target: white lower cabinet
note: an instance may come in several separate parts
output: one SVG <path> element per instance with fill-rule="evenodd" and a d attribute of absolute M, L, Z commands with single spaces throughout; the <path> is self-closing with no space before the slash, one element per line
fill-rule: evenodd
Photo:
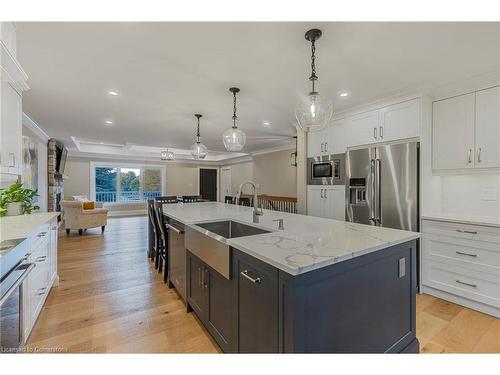
<path fill-rule="evenodd" d="M 423 220 L 422 229 L 423 234 L 422 247 L 422 292 L 430 294 L 500 318 L 500 228 L 427 220 Z"/>
<path fill-rule="evenodd" d="M 28 338 L 42 309 L 48 295 L 52 287 L 57 280 L 57 218 L 54 219 L 48 223 L 41 225 L 29 238 L 28 263 L 35 263 L 35 267 L 26 280 L 23 285 L 24 323 L 24 338 Z"/>
<path fill-rule="evenodd" d="M 339 220 L 345 220 L 345 185 L 331 185 L 327 186 L 319 185 L 310 185 L 308 188 L 308 195 L 307 199 L 308 203 L 308 215 Z"/>

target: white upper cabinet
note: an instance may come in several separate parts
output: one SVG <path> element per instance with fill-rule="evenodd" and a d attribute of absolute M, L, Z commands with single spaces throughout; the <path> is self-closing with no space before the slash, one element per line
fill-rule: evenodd
<path fill-rule="evenodd" d="M 380 141 L 392 141 L 401 139 L 419 137 L 420 135 L 420 98 L 411 100 L 382 108 L 379 117 L 380 122 L 378 136 Z"/>
<path fill-rule="evenodd" d="M 451 98 L 433 102 L 433 168 L 449 170 L 456 169 L 483 168 L 500 168 L 500 86 Z"/>
<path fill-rule="evenodd" d="M 475 103 L 475 94 L 471 93 L 439 101 L 433 103 L 433 169 L 461 169 L 474 167 L 474 125 Z"/>
<path fill-rule="evenodd" d="M 476 93 L 476 107 L 475 140 L 475 166 L 481 168 L 500 167 L 500 87 L 494 87 L 494 88 L 483 90 Z"/>
<path fill-rule="evenodd" d="M 15 89 L 6 81 L 1 81 L 1 113 L 0 120 L 1 146 L 0 157 L 1 173 L 17 175 L 22 174 L 22 101 L 21 97 Z"/>
<path fill-rule="evenodd" d="M 327 129 L 327 152 L 330 154 L 334 154 L 345 153 L 347 148 L 347 144 L 349 135 L 349 122 L 344 119 L 333 121 L 332 125 Z"/>
<path fill-rule="evenodd" d="M 347 146 L 355 146 L 379 142 L 379 110 L 356 114 L 355 116 L 348 118 L 348 137 Z"/>
<path fill-rule="evenodd" d="M 319 156 L 324 154 L 324 145 L 326 141 L 326 129 L 324 129 L 324 130 L 316 132 L 309 132 L 308 135 L 308 156 Z"/>

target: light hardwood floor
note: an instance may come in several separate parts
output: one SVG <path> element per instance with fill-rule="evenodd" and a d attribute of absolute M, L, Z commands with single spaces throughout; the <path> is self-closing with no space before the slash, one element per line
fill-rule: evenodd
<path fill-rule="evenodd" d="M 87 231 L 83 236 L 73 233 L 69 236 L 62 234 L 59 239 L 59 252 L 58 261 L 60 285 L 52 290 L 28 342 L 29 348 L 45 351 L 115 353 L 119 352 L 140 353 L 216 353 L 221 351 L 191 312 L 187 314 L 184 306 L 175 291 L 168 289 L 146 258 L 147 234 L 147 219 L 143 217 L 111 218 L 105 233 L 101 235 L 100 228 Z M 500 352 L 500 320 L 427 295 L 419 295 L 417 299 L 417 333 L 423 353 L 443 353 Z"/>

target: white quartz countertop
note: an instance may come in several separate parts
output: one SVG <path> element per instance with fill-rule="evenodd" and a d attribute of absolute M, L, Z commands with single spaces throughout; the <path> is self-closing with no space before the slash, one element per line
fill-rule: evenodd
<path fill-rule="evenodd" d="M 422 219 L 426 220 L 441 221 L 458 223 L 476 225 L 489 226 L 496 227 L 500 227 L 500 217 L 490 217 L 470 215 L 459 214 L 449 213 L 432 213 L 428 214 L 422 215 Z"/>
<path fill-rule="evenodd" d="M 252 224 L 252 214 L 253 208 L 215 202 L 204 202 L 202 203 L 190 203 L 164 204 L 163 209 L 165 215 L 186 225 L 207 222 L 225 220 L 233 220 L 268 229 L 274 232 L 252 236 L 227 239 L 226 243 L 250 255 L 293 275 L 297 275 L 375 251 L 412 240 L 420 237 L 419 233 L 372 226 L 275 211 L 265 210 L 259 224 Z M 272 220 L 284 218 L 284 230 L 278 230 L 278 223 Z"/>
<path fill-rule="evenodd" d="M 41 225 L 56 217 L 61 213 L 57 212 L 43 212 L 41 213 L 35 213 L 27 215 L 11 216 L 0 217 L 0 241 L 1 241 L 19 238 L 25 238 L 31 235 L 31 233 Z"/>

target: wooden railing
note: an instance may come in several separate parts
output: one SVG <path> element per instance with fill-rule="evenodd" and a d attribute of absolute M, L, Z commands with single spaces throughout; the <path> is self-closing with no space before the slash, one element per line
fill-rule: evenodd
<path fill-rule="evenodd" d="M 297 213 L 297 197 L 272 196 L 263 194 L 265 195 L 258 195 L 258 200 L 259 206 L 265 209 L 273 210 L 278 211 L 290 213 Z"/>

